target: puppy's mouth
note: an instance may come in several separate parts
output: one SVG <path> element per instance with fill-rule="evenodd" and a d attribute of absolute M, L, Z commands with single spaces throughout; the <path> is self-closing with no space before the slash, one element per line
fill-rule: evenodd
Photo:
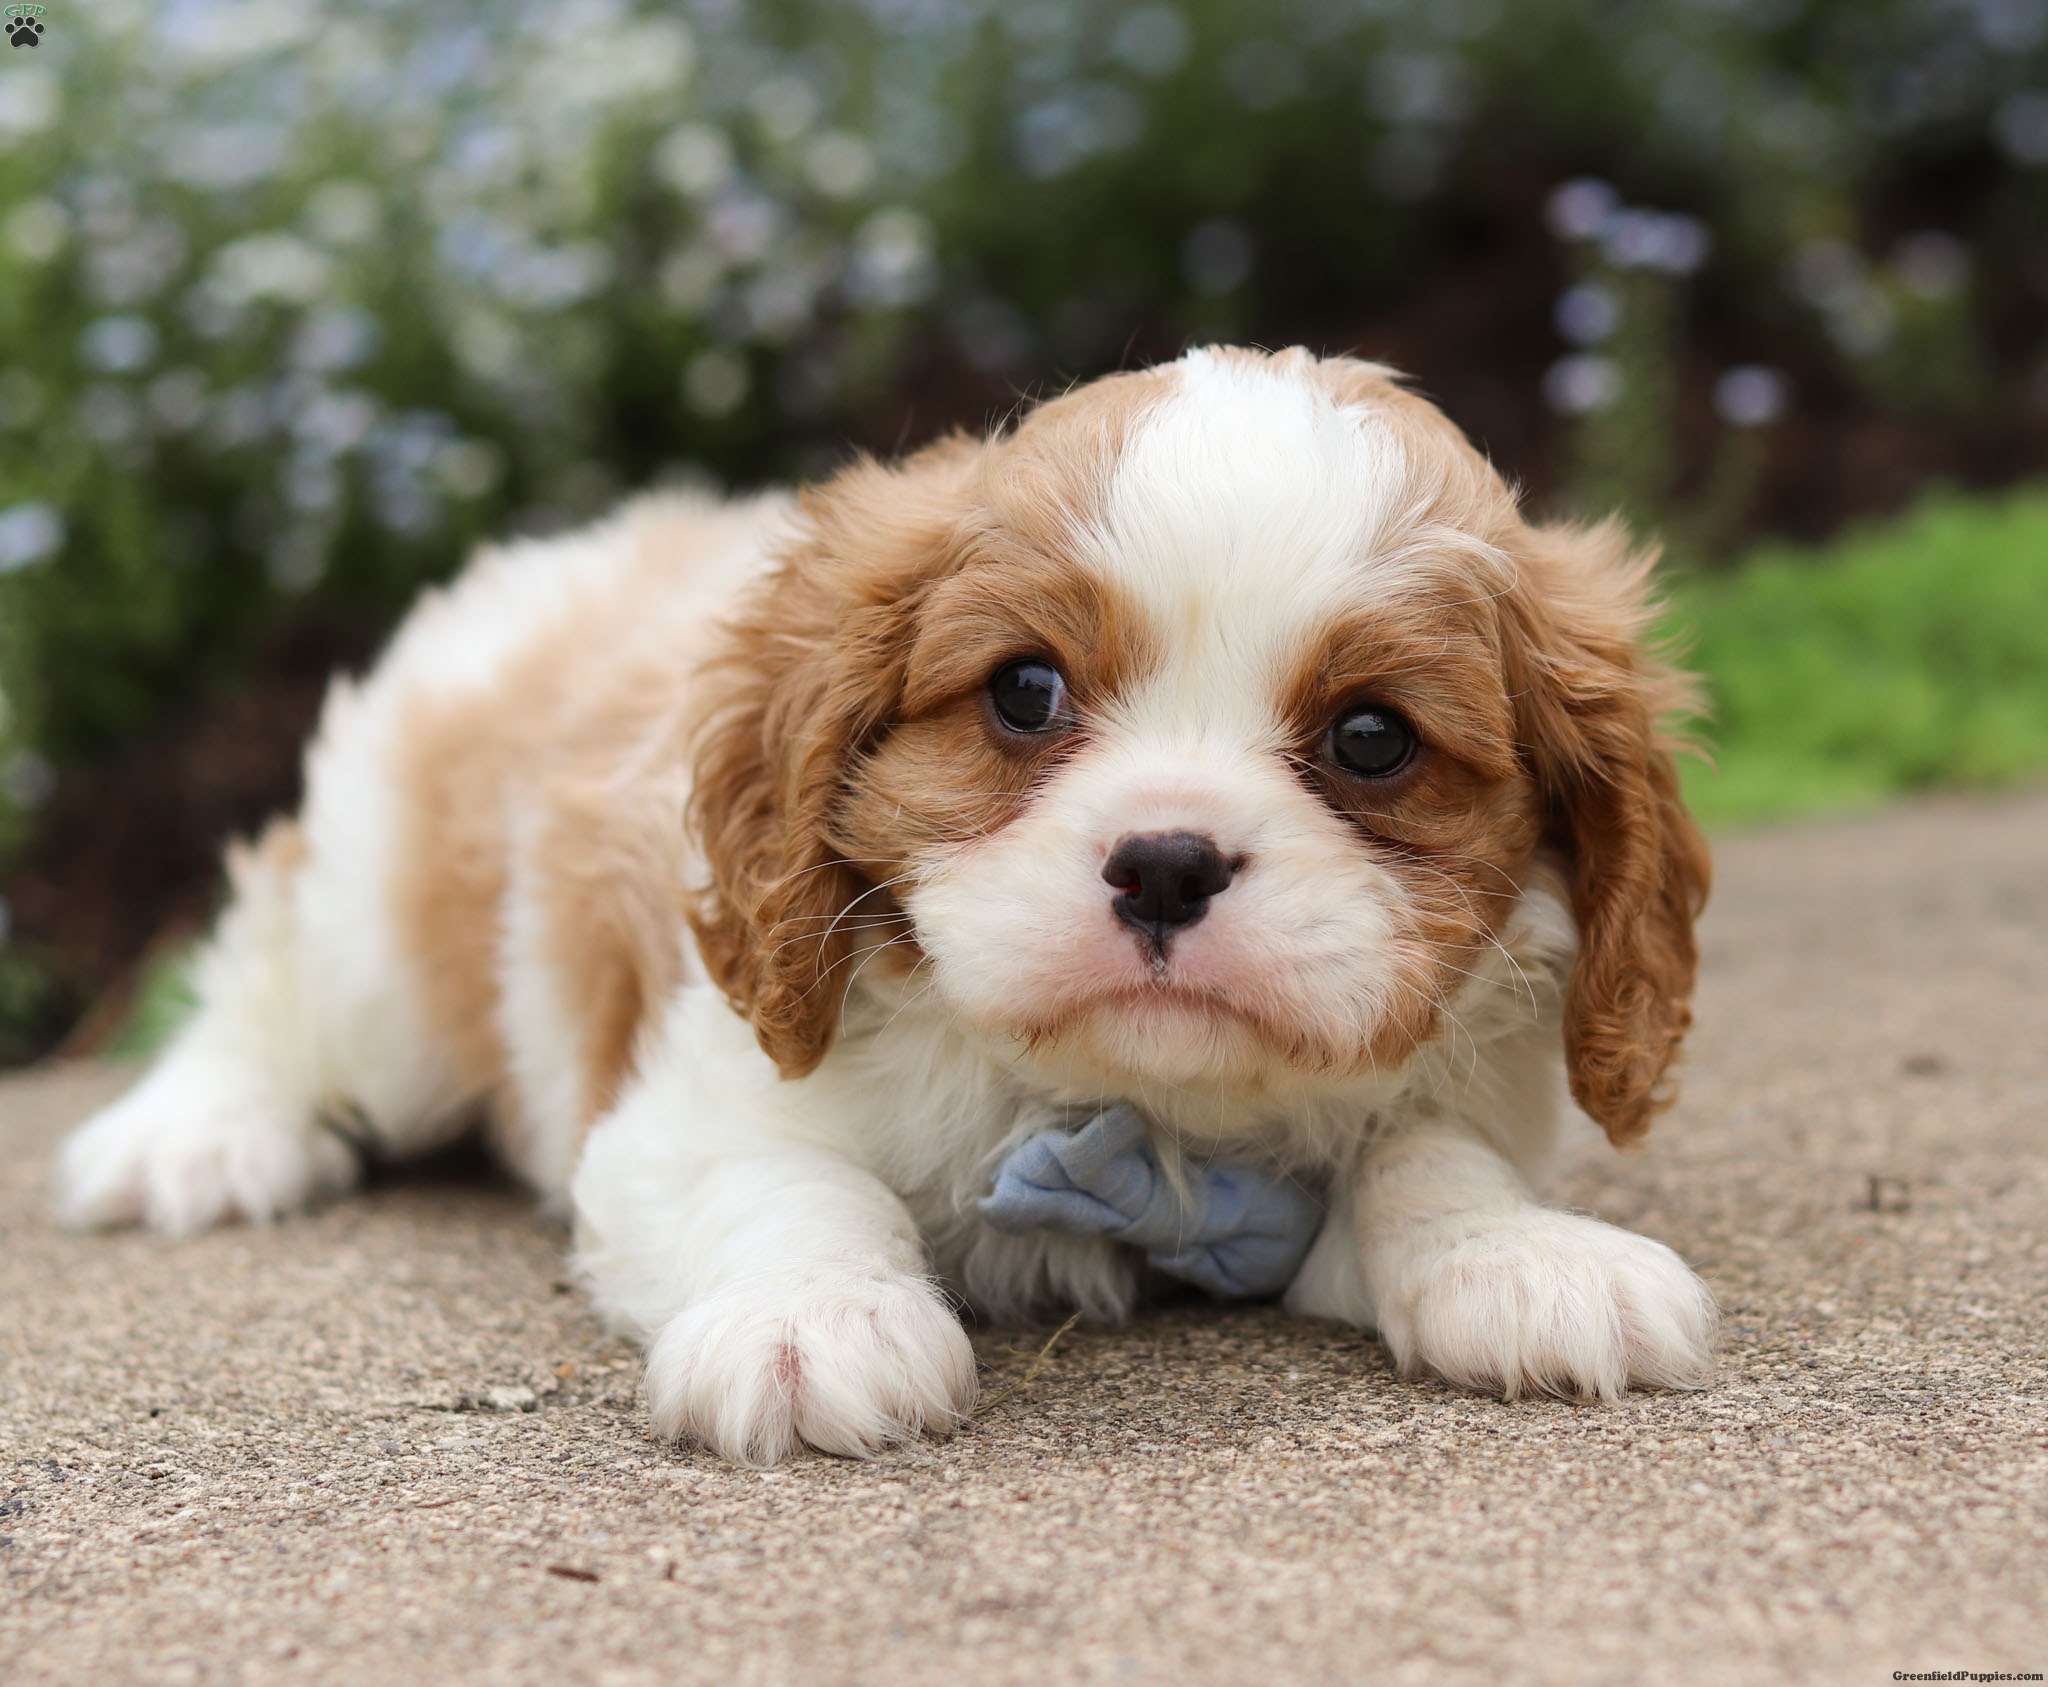
<path fill-rule="evenodd" d="M 1312 1030 L 1239 993 L 1190 979 L 1168 966 L 1154 967 L 1150 977 L 1079 989 L 1053 1009 L 1035 1017 L 1018 1029 L 1028 1046 L 1057 1045 L 1085 1032 L 1101 1032 L 1105 1022 L 1121 1022 L 1121 1029 L 1141 1037 L 1196 1025 L 1234 1041 L 1249 1040 L 1262 1059 L 1298 1070 L 1328 1072 L 1360 1065 L 1364 1051 L 1337 1049 Z"/>
<path fill-rule="evenodd" d="M 1263 1025 L 1265 1016 L 1244 1001 L 1234 1000 L 1220 989 L 1176 976 L 1162 958 L 1153 962 L 1153 976 L 1147 981 L 1111 985 L 1083 995 L 1079 1000 L 1082 1007 L 1125 1012 L 1138 1017 L 1161 1011 L 1207 1014 L 1254 1026 Z"/>

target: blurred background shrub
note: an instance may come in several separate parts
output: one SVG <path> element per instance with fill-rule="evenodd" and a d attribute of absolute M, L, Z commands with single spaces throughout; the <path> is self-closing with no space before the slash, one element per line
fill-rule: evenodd
<path fill-rule="evenodd" d="M 1764 545 L 1729 574 L 1682 576 L 1672 582 L 1667 624 L 1710 690 L 1712 760 L 1686 765 L 1689 801 L 1707 823 L 1749 821 L 1870 804 L 1894 793 L 1939 785 L 1992 786 L 2048 769 L 2048 489 L 2000 497 L 1932 496 L 1899 521 L 1860 524 L 1825 548 Z"/>
<path fill-rule="evenodd" d="M 291 799 L 297 751 L 331 666 L 364 658 L 410 596 L 486 532 L 557 528 L 661 477 L 744 482 L 825 471 L 852 445 L 886 450 L 954 425 L 984 426 L 1024 396 L 1212 338 L 1359 350 L 1401 365 L 1550 510 L 1621 510 L 1673 543 L 1734 730 L 1798 729 L 1794 749 L 1722 805 L 1747 816 L 1961 771 L 2008 774 L 2029 758 L 2039 686 L 1978 717 L 1990 739 L 1959 759 L 1938 752 L 1956 717 L 1929 701 L 1883 768 L 1839 759 L 1848 722 L 1810 705 L 1844 666 L 1875 676 L 1906 640 L 1973 676 L 1978 650 L 2018 674 L 2041 614 L 2041 505 L 1935 505 L 1895 540 L 1864 540 L 1824 593 L 1827 640 L 1796 644 L 1812 557 L 1774 550 L 1742 588 L 1712 572 L 1759 535 L 1813 540 L 1934 480 L 1995 486 L 2048 459 L 2048 0 L 692 0 L 403 0 L 333 9 L 302 0 L 97 0 L 51 6 L 42 45 L 0 59 L 0 740 L 0 1061 L 102 1029 L 109 987 L 205 912 L 219 837 Z M 1984 545 L 2021 545 L 1972 598 L 2001 628 L 1923 620 Z"/>

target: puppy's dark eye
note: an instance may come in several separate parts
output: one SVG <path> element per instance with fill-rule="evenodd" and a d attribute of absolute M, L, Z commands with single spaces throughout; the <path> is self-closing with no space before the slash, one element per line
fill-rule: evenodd
<path fill-rule="evenodd" d="M 1000 722 L 1014 732 L 1033 734 L 1047 732 L 1070 724 L 1067 685 L 1059 670 L 1042 660 L 1028 659 L 1007 663 L 991 677 L 988 688 L 992 706 Z"/>
<path fill-rule="evenodd" d="M 1368 778 L 1386 778 L 1404 769 L 1417 753 L 1418 741 L 1412 726 L 1399 713 L 1379 705 L 1365 704 L 1344 711 L 1332 722 L 1326 750 L 1331 760 L 1349 773 Z"/>

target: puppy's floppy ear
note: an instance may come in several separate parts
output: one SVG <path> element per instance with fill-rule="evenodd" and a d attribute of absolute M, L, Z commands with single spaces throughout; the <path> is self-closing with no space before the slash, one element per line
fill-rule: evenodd
<path fill-rule="evenodd" d="M 926 448 L 894 468 L 860 460 L 802 498 L 802 530 L 728 626 L 723 647 L 703 673 L 714 706 L 696 743 L 689 821 L 705 852 L 710 881 L 687 911 L 710 976 L 751 1020 L 762 1047 L 789 1076 L 801 1075 L 819 1064 L 836 1033 L 840 994 L 826 977 L 851 952 L 860 920 L 893 910 L 884 866 L 851 859 L 835 830 L 852 771 L 886 726 L 899 698 L 914 623 L 925 592 L 957 565 L 956 535 L 964 510 L 964 492 L 983 447 L 959 436 Z"/>
<path fill-rule="evenodd" d="M 1550 839 L 1567 855 L 1580 948 L 1566 992 L 1565 1044 L 1572 1095 L 1618 1145 L 1641 1136 L 1671 1095 L 1664 1081 L 1687 1027 L 1697 963 L 1694 923 L 1708 894 L 1709 861 L 1702 837 L 1681 803 L 1671 743 L 1660 723 L 1695 706 L 1692 684 L 1646 647 L 1654 551 L 1634 553 L 1618 522 L 1588 528 L 1530 528 L 1520 559 L 1522 578 L 1504 607 L 1522 623 L 1516 684 L 1522 732 L 1545 802 Z"/>

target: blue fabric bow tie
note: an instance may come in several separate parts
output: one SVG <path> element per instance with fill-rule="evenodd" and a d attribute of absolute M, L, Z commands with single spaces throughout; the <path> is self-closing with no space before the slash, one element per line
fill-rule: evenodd
<path fill-rule="evenodd" d="M 1152 1266 L 1222 1298 L 1276 1295 L 1289 1285 L 1324 1220 L 1323 1203 L 1286 1175 L 1240 1162 L 1217 1162 L 1196 1169 L 1185 1196 L 1163 1172 L 1149 1143 L 1144 1118 L 1126 1103 L 1104 1109 L 1077 1131 L 1045 1131 L 1011 1149 L 997 1169 L 992 1192 L 978 1202 L 979 1212 L 997 1229 L 1014 1233 L 1040 1229 L 1106 1237 L 1144 1249 Z"/>

